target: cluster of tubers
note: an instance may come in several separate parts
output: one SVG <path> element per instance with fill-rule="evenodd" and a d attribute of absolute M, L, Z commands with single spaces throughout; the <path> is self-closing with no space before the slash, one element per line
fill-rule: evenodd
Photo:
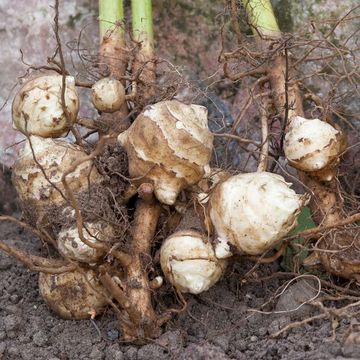
<path fill-rule="evenodd" d="M 203 210 L 204 216 L 198 229 L 175 227 L 171 235 L 160 246 L 160 263 L 163 274 L 176 291 L 197 294 L 207 290 L 217 282 L 224 272 L 229 258 L 235 253 L 249 255 L 260 255 L 273 248 L 297 225 L 297 217 L 309 200 L 309 195 L 296 193 L 282 176 L 263 171 L 233 175 L 210 167 L 213 144 L 213 136 L 208 127 L 207 108 L 197 105 L 187 105 L 174 99 L 149 105 L 137 116 L 128 129 L 118 135 L 117 141 L 127 153 L 131 188 L 151 185 L 156 199 L 151 200 L 165 208 L 177 209 L 179 194 L 196 202 L 196 207 Z M 115 299 L 128 314 L 123 321 L 132 322 L 131 297 L 124 300 L 111 291 L 116 286 L 120 289 L 127 280 L 125 267 L 112 259 L 111 248 L 116 246 L 114 226 L 105 219 L 79 220 L 79 210 L 69 198 L 71 194 L 91 193 L 94 186 L 101 186 L 104 178 L 82 147 L 59 137 L 67 133 L 77 120 L 79 101 L 74 79 L 68 75 L 65 82 L 66 88 L 62 89 L 63 75 L 41 75 L 26 82 L 16 95 L 13 104 L 13 126 L 27 136 L 26 144 L 13 168 L 13 181 L 25 212 L 31 206 L 31 215 L 26 220 L 55 240 L 55 247 L 63 258 L 77 265 L 70 271 L 59 273 L 41 273 L 39 279 L 40 292 L 46 303 L 64 319 L 84 319 L 98 314 Z M 335 166 L 342 151 L 341 132 L 330 125 L 317 119 L 309 120 L 295 115 L 289 123 L 285 139 L 285 155 L 291 165 L 314 176 L 321 176 L 323 180 L 329 179 L 328 170 Z M 98 111 L 112 113 L 118 111 L 126 100 L 124 87 L 120 81 L 104 77 L 93 85 L 91 93 L 92 102 Z M 50 209 L 55 208 L 66 220 L 62 225 L 52 226 Z M 164 281 L 158 273 L 152 282 L 152 288 L 160 287 Z M 145 271 L 145 279 L 139 279 L 139 284 L 151 283 Z M 152 313 L 148 308 L 143 314 Z M 65 99 L 65 109 L 61 98 Z M 113 284 L 107 288 L 104 284 Z"/>

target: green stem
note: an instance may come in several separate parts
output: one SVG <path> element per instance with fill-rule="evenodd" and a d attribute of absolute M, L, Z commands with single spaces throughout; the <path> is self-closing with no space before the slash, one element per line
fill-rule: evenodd
<path fill-rule="evenodd" d="M 259 36 L 262 38 L 277 38 L 281 37 L 281 32 L 278 26 L 276 18 L 273 11 L 272 5 L 270 0 L 241 0 L 242 3 L 246 10 L 248 17 L 248 19 L 254 35 Z"/>
<path fill-rule="evenodd" d="M 133 35 L 136 40 L 141 41 L 144 49 L 149 49 L 151 52 L 153 48 L 153 31 L 152 8 L 152 0 L 131 0 L 132 16 L 132 25 Z"/>
<path fill-rule="evenodd" d="M 99 0 L 99 23 L 100 37 L 101 41 L 109 29 L 113 30 L 116 29 L 120 34 L 124 34 L 124 29 L 119 25 L 124 19 L 123 4 L 123 0 Z"/>

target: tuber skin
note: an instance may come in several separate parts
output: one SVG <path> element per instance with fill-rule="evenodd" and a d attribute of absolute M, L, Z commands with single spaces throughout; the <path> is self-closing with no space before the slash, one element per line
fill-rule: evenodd
<path fill-rule="evenodd" d="M 104 78 L 99 80 L 92 86 L 91 97 L 92 102 L 96 108 L 100 111 L 111 113 L 119 111 L 125 102 L 125 91 L 124 87 L 120 81 L 115 79 L 108 78 Z"/>
<path fill-rule="evenodd" d="M 61 317 L 65 319 L 76 320 L 89 319 L 95 314 L 99 314 L 104 310 L 108 303 L 109 296 L 104 288 L 99 282 L 94 271 L 79 268 L 78 270 L 56 274 L 52 274 L 40 273 L 39 278 L 39 289 L 41 295 L 50 308 L 54 311 Z"/>
<path fill-rule="evenodd" d="M 213 136 L 208 128 L 207 111 L 205 107 L 197 105 L 187 105 L 175 100 L 161 102 L 148 106 L 135 120 L 129 129 L 119 135 L 117 139 L 127 152 L 129 160 L 129 172 L 132 178 L 139 178 L 134 183 L 151 182 L 154 186 L 154 194 L 162 204 L 173 205 L 182 190 L 200 181 L 209 169 L 209 163 L 212 150 Z"/>
<path fill-rule="evenodd" d="M 62 87 L 62 76 L 57 74 L 55 75 L 43 75 L 29 80 L 20 88 L 15 97 L 12 106 L 12 110 L 13 124 L 14 128 L 26 135 L 37 135 L 43 137 L 57 137 L 65 135 L 70 128 L 76 121 L 79 108 L 79 100 L 75 85 L 75 80 L 72 76 L 67 76 L 65 81 L 66 87 L 65 95 L 66 111 L 62 108 L 61 102 L 58 101 L 61 95 Z"/>
<path fill-rule="evenodd" d="M 209 215 L 218 237 L 220 243 L 225 242 L 231 243 L 241 254 L 260 255 L 273 248 L 287 234 L 297 225 L 297 218 L 302 208 L 308 201 L 308 195 L 298 195 L 290 188 L 290 184 L 285 182 L 284 178 L 279 175 L 267 172 L 250 173 L 235 175 L 220 183 L 210 195 L 209 206 Z"/>
<path fill-rule="evenodd" d="M 160 252 L 160 261 L 163 272 L 167 279 L 181 292 L 188 292 L 194 294 L 199 294 L 206 291 L 218 281 L 225 269 L 226 265 L 226 261 L 217 259 L 212 245 L 204 234 L 198 231 L 188 229 L 175 232 L 163 242 Z"/>

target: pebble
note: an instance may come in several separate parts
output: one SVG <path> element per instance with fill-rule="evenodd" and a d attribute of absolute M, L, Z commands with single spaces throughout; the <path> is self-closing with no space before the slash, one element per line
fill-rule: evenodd
<path fill-rule="evenodd" d="M 250 339 L 251 342 L 256 342 L 258 339 L 258 337 L 256 336 L 251 336 Z"/>
<path fill-rule="evenodd" d="M 292 320 L 298 319 L 302 319 L 312 314 L 314 310 L 314 307 L 305 303 L 312 299 L 317 295 L 318 291 L 318 284 L 316 281 L 308 279 L 302 279 L 291 285 L 287 289 L 280 297 L 276 305 L 275 311 L 281 311 L 285 313 L 290 316 Z"/>
<path fill-rule="evenodd" d="M 112 341 L 117 340 L 119 337 L 119 331 L 116 329 L 111 329 L 107 331 L 108 339 Z"/>

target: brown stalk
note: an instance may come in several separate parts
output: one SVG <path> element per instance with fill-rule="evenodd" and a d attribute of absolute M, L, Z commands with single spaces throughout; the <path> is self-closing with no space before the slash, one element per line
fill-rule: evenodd
<path fill-rule="evenodd" d="M 158 326 L 156 315 L 151 302 L 151 295 L 152 291 L 150 286 L 146 267 L 146 263 L 151 257 L 150 251 L 161 209 L 160 205 L 153 196 L 153 185 L 144 183 L 140 186 L 139 193 L 139 198 L 137 202 L 132 236 L 133 240 L 132 246 L 133 258 L 131 263 L 127 268 L 127 296 L 130 306 L 126 311 L 132 324 L 123 324 L 124 336 L 126 340 L 131 340 L 153 338 L 160 335 L 160 330 Z"/>
<path fill-rule="evenodd" d="M 135 76 L 136 80 L 132 82 L 132 86 L 136 88 L 135 95 L 132 95 L 132 97 L 142 104 L 148 104 L 155 95 L 156 67 L 156 63 L 153 46 L 145 41 L 144 42 L 140 41 L 138 44 L 138 50 L 135 56 L 132 66 L 132 72 Z"/>

